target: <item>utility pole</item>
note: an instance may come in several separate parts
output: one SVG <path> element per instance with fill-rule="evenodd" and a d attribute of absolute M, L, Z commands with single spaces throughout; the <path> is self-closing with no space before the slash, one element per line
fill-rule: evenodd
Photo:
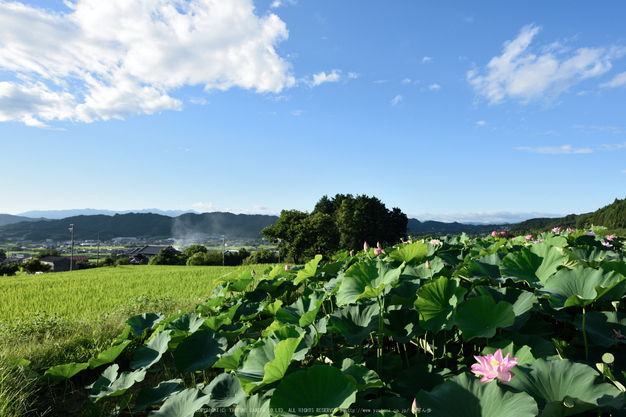
<path fill-rule="evenodd" d="M 70 226 L 69 230 L 71 233 L 71 248 L 70 267 L 70 272 L 73 271 L 73 255 L 74 237 L 74 224 L 70 224 Z"/>
<path fill-rule="evenodd" d="M 225 235 L 221 236 L 223 237 L 223 267 L 225 264 Z"/>
<path fill-rule="evenodd" d="M 97 241 L 97 259 L 96 266 L 99 266 L 100 248 L 100 243 L 99 232 L 97 235 L 98 240 Z"/>

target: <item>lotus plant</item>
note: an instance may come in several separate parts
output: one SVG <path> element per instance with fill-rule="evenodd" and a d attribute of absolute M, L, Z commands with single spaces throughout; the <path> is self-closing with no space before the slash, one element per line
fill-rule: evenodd
<path fill-rule="evenodd" d="M 290 265 L 288 264 L 286 265 L 285 266 L 285 270 L 288 271 L 291 269 Z"/>
<path fill-rule="evenodd" d="M 518 364 L 517 358 L 509 358 L 509 353 L 503 358 L 501 349 L 499 349 L 493 354 L 488 354 L 485 356 L 474 356 L 479 363 L 471 365 L 472 372 L 482 377 L 479 381 L 485 383 L 497 379 L 503 382 L 509 382 L 514 373 L 509 370 Z"/>

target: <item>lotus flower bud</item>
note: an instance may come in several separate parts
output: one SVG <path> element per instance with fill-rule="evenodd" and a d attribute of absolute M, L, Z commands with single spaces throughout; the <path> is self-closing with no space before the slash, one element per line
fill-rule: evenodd
<path fill-rule="evenodd" d="M 531 240 L 532 239 L 532 235 L 526 235 L 525 238 L 527 240 Z"/>
<path fill-rule="evenodd" d="M 370 247 L 367 242 L 364 242 L 363 248 L 365 252 L 368 252 L 370 248 Z"/>
<path fill-rule="evenodd" d="M 254 276 L 255 275 L 255 271 L 253 269 L 250 271 L 252 273 L 250 274 Z"/>
<path fill-rule="evenodd" d="M 350 252 L 350 256 L 353 257 L 354 256 L 354 252 L 352 249 Z"/>
<path fill-rule="evenodd" d="M 495 231 L 491 231 L 493 232 L 491 233 L 493 237 L 497 237 L 498 236 L 498 232 L 494 230 Z"/>
<path fill-rule="evenodd" d="M 426 265 L 426 267 L 430 269 L 431 267 L 431 265 L 429 261 L 427 259 L 425 263 Z"/>
<path fill-rule="evenodd" d="M 379 248 L 381 248 L 380 242 L 377 242 L 377 248 L 381 249 Z"/>
<path fill-rule="evenodd" d="M 502 236 L 506 236 L 506 231 L 501 231 L 500 234 Z"/>
<path fill-rule="evenodd" d="M 287 271 L 291 269 L 290 265 L 288 264 L 286 265 L 285 266 L 285 270 Z"/>
<path fill-rule="evenodd" d="M 376 249 L 375 247 L 374 254 L 376 255 L 380 255 L 382 253 L 382 249 L 378 247 Z"/>
<path fill-rule="evenodd" d="M 419 411 L 419 405 L 416 399 L 416 397 L 413 401 L 411 408 L 411 412 L 416 415 Z"/>

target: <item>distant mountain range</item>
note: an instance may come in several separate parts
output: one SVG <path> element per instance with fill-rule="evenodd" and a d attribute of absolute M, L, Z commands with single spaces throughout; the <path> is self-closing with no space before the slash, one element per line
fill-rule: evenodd
<path fill-rule="evenodd" d="M 188 213 L 201 214 L 194 211 L 170 210 L 148 209 L 117 211 L 112 210 L 92 209 L 88 208 L 86 209 L 54 210 L 34 211 L 30 211 L 18 214 L 20 216 L 29 218 L 62 219 L 70 217 L 85 215 L 105 215 L 112 216 L 116 214 L 141 213 L 146 214 L 144 213 L 158 214 L 170 217 L 176 217 Z"/>
<path fill-rule="evenodd" d="M 213 235 L 222 235 L 241 238 L 260 238 L 260 230 L 277 222 L 278 216 L 250 214 L 238 214 L 217 212 L 202 213 L 152 210 L 160 213 L 153 213 L 148 210 L 121 212 L 87 209 L 86 210 L 34 211 L 23 213 L 19 216 L 0 214 L 0 240 L 9 238 L 24 240 L 42 241 L 46 239 L 69 240 L 69 225 L 74 224 L 75 240 L 95 239 L 99 233 L 101 240 L 107 240 L 117 237 L 159 238 L 171 238 L 180 239 Z M 616 199 L 613 203 L 594 212 L 577 215 L 573 214 L 560 218 L 539 218 L 513 224 L 464 224 L 456 222 L 422 221 L 409 218 L 407 230 L 408 235 L 443 234 L 485 234 L 495 230 L 508 230 L 517 234 L 528 232 L 548 230 L 556 226 L 561 227 L 583 228 L 591 224 L 603 225 L 611 229 L 626 229 L 626 199 L 622 200 Z M 71 213 L 74 215 L 57 219 L 65 213 Z M 76 213 L 91 213 L 77 215 Z"/>

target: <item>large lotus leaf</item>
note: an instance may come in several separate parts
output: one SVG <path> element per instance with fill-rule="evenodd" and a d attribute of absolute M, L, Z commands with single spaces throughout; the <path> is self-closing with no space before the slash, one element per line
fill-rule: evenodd
<path fill-rule="evenodd" d="M 236 280 L 228 282 L 224 292 L 241 292 L 245 290 L 249 286 L 253 280 L 252 275 L 250 271 L 244 271 Z"/>
<path fill-rule="evenodd" d="M 210 395 L 204 394 L 200 390 L 193 388 L 189 388 L 171 395 L 163 404 L 158 411 L 153 411 L 148 414 L 148 417 L 194 417 L 195 412 L 207 404 L 210 399 Z"/>
<path fill-rule="evenodd" d="M 377 258 L 373 260 L 367 259 L 352 266 L 345 272 L 340 286 L 336 294 L 337 303 L 339 306 L 352 303 L 365 298 L 377 298 L 385 289 L 385 287 L 398 281 L 403 269 L 404 265 L 394 268 L 389 264 Z"/>
<path fill-rule="evenodd" d="M 223 325 L 220 329 L 219 334 L 225 337 L 230 342 L 236 339 L 250 328 L 250 323 L 239 322 L 231 325 Z"/>
<path fill-rule="evenodd" d="M 241 340 L 234 345 L 223 354 L 218 361 L 213 364 L 213 368 L 223 368 L 227 372 L 236 370 L 239 366 L 240 358 L 250 349 L 251 341 L 246 339 L 245 340 Z"/>
<path fill-rule="evenodd" d="M 397 416 L 397 414 L 411 415 L 410 412 L 412 399 L 411 399 L 386 395 L 375 398 L 359 396 L 356 403 L 351 406 L 351 410 L 362 410 L 363 413 L 368 413 L 379 410 L 376 414 L 386 417 Z M 428 414 L 422 413 L 422 416 Z"/>
<path fill-rule="evenodd" d="M 435 332 L 446 329 L 450 329 L 453 325 L 454 316 L 456 307 L 462 300 L 467 290 L 459 285 L 458 279 L 449 279 L 445 277 L 441 277 L 435 279 L 423 286 L 418 291 L 418 297 L 415 302 L 415 306 L 420 315 L 420 325 L 423 329 Z"/>
<path fill-rule="evenodd" d="M 420 390 L 430 391 L 436 386 L 444 382 L 443 370 L 439 369 L 440 373 L 432 364 L 418 363 L 402 371 L 395 376 L 391 382 L 391 390 L 405 398 L 415 398 L 417 394 Z"/>
<path fill-rule="evenodd" d="M 405 246 L 397 251 L 392 252 L 388 257 L 398 262 L 403 262 L 409 264 L 416 264 L 425 259 L 428 255 L 429 248 L 427 244 L 420 242 L 416 242 Z"/>
<path fill-rule="evenodd" d="M 318 365 L 312 366 L 307 370 L 299 371 L 286 376 L 278 385 L 270 401 L 270 406 L 272 410 L 272 414 L 284 416 L 309 416 L 331 414 L 335 408 L 346 409 L 355 401 L 357 389 L 339 369 L 330 366 Z"/>
<path fill-rule="evenodd" d="M 527 321 L 530 316 L 530 311 L 538 305 L 538 300 L 534 293 L 516 288 L 509 287 L 501 288 L 486 286 L 477 286 L 471 291 L 470 296 L 481 295 L 490 295 L 497 302 L 506 301 L 512 304 L 515 315 L 515 321 L 514 325 L 507 328 L 507 330 L 519 330 Z"/>
<path fill-rule="evenodd" d="M 314 259 L 307 263 L 303 268 L 299 270 L 294 282 L 297 285 L 309 278 L 313 277 L 317 274 L 318 264 L 322 259 L 322 255 L 316 255 Z"/>
<path fill-rule="evenodd" d="M 424 331 L 419 325 L 419 314 L 416 310 L 407 308 L 402 308 L 402 306 L 391 306 L 386 313 L 384 319 L 384 329 L 385 335 L 391 336 L 396 342 L 403 343 L 407 343 L 415 337 L 424 335 Z"/>
<path fill-rule="evenodd" d="M 431 279 L 431 278 L 436 276 L 445 266 L 444 262 L 439 256 L 434 256 L 429 261 L 429 265 L 424 262 L 416 266 L 407 266 L 403 272 L 401 277 L 406 276 L 414 276 L 414 277 Z"/>
<path fill-rule="evenodd" d="M 242 399 L 237 405 L 234 412 L 236 417 L 270 417 L 270 401 L 271 397 L 259 394 L 256 394 L 249 397 Z"/>
<path fill-rule="evenodd" d="M 388 293 L 385 296 L 385 305 L 394 305 L 413 306 L 414 303 L 417 297 L 417 291 L 426 280 L 418 278 L 411 279 L 407 276 L 403 275 L 396 285 L 390 289 Z M 406 270 L 413 267 L 409 266 L 404 269 Z"/>
<path fill-rule="evenodd" d="M 111 363 L 117 358 L 130 342 L 130 340 L 125 340 L 119 344 L 112 347 L 100 353 L 97 358 L 89 359 L 88 363 L 90 368 L 93 369 L 104 364 Z"/>
<path fill-rule="evenodd" d="M 204 393 L 210 395 L 210 401 L 207 403 L 209 407 L 216 408 L 220 408 L 224 409 L 238 403 L 246 396 L 240 385 L 238 378 L 235 375 L 227 373 L 222 373 L 212 380 L 208 386 L 201 391 Z"/>
<path fill-rule="evenodd" d="M 598 262 L 604 259 L 608 259 L 620 257 L 617 253 L 612 251 L 608 251 L 603 247 L 583 245 L 584 246 L 571 247 L 564 250 L 571 260 L 575 260 L 582 261 L 587 263 L 592 262 Z"/>
<path fill-rule="evenodd" d="M 263 303 L 257 302 L 251 302 L 247 300 L 243 300 L 243 301 L 230 308 L 235 311 L 232 315 L 232 322 L 243 321 L 248 321 L 253 318 L 257 316 L 263 311 L 264 307 Z"/>
<path fill-rule="evenodd" d="M 319 343 L 323 335 L 327 333 L 327 327 L 328 317 L 323 317 L 310 325 L 304 327 L 305 333 L 304 337 L 294 354 L 294 360 L 304 360 L 306 356 L 311 350 L 315 346 Z"/>
<path fill-rule="evenodd" d="M 165 319 L 164 315 L 160 313 L 145 313 L 130 318 L 125 322 L 130 326 L 132 333 L 138 335 L 142 335 L 145 330 L 150 329 L 156 324 L 160 322 Z"/>
<path fill-rule="evenodd" d="M 537 402 L 542 411 L 540 415 L 546 417 L 568 416 L 577 414 L 600 407 L 621 407 L 624 403 L 624 394 L 612 385 L 605 383 L 597 383 L 598 372 L 587 365 L 566 360 L 547 361 L 539 359 L 532 364 L 517 366 L 515 376 L 506 384 L 531 395 Z"/>
<path fill-rule="evenodd" d="M 601 297 L 621 280 L 625 279 L 621 274 L 587 267 L 580 266 L 573 269 L 563 269 L 558 272 L 547 280 L 544 287 L 540 292 L 549 296 L 551 307 L 558 310 L 563 308 L 572 306 L 583 307 L 593 302 Z"/>
<path fill-rule="evenodd" d="M 329 327 L 331 331 L 336 330 L 344 336 L 349 345 L 358 345 L 369 336 L 371 331 L 378 328 L 378 323 L 379 307 L 377 303 L 373 302 L 368 304 L 353 304 L 345 305 L 337 309 L 331 314 Z"/>
<path fill-rule="evenodd" d="M 205 317 L 200 317 L 198 313 L 189 313 L 181 316 L 169 323 L 166 329 L 179 330 L 187 332 L 192 333 L 199 329 L 205 320 Z"/>
<path fill-rule="evenodd" d="M 326 293 L 322 291 L 317 291 L 309 297 L 301 297 L 294 303 L 287 307 L 281 308 L 276 312 L 276 319 L 286 323 L 296 324 L 301 327 L 305 327 L 313 323 L 319 311 L 322 304 L 326 297 Z"/>
<path fill-rule="evenodd" d="M 468 299 L 459 306 L 455 319 L 455 323 L 462 332 L 463 340 L 468 341 L 477 337 L 483 337 L 488 339 L 494 336 L 498 327 L 505 327 L 513 325 L 515 319 L 515 315 L 512 305 L 506 301 L 502 301 L 496 304 L 495 300 L 490 295 L 486 295 Z"/>
<path fill-rule="evenodd" d="M 352 384 L 356 387 L 359 392 L 372 388 L 381 388 L 385 385 L 376 372 L 367 368 L 365 365 L 357 364 L 350 358 L 343 359 L 341 370 L 348 378 Z"/>
<path fill-rule="evenodd" d="M 536 358 L 546 358 L 556 354 L 554 345 L 543 337 L 536 334 L 525 334 L 517 332 L 509 332 L 500 338 L 511 341 L 517 346 L 530 346 L 532 355 Z"/>
<path fill-rule="evenodd" d="M 468 276 L 467 278 L 471 280 L 479 279 L 485 276 L 497 281 L 503 280 L 500 271 L 500 264 L 505 255 L 497 251 L 496 253 L 485 255 L 471 260 L 467 266 Z"/>
<path fill-rule="evenodd" d="M 547 280 L 548 277 L 555 273 L 558 267 L 568 260 L 567 256 L 563 255 L 557 248 L 546 243 L 542 242 L 523 248 L 518 252 L 512 252 L 506 255 L 502 260 L 500 264 L 500 269 L 501 275 L 505 278 L 510 278 L 514 281 L 525 281 L 530 284 L 539 285 Z"/>
<path fill-rule="evenodd" d="M 170 334 L 170 329 L 159 333 L 148 342 L 139 348 L 135 353 L 134 359 L 130 364 L 131 369 L 147 368 L 159 361 L 161 357 L 168 349 L 168 343 L 171 339 Z"/>
<path fill-rule="evenodd" d="M 227 339 L 210 330 L 201 330 L 190 335 L 182 341 L 174 352 L 174 363 L 177 369 L 182 372 L 185 371 L 191 372 L 202 371 L 208 368 L 219 359 L 228 347 L 228 343 Z"/>
<path fill-rule="evenodd" d="M 479 379 L 466 373 L 464 373 L 449 379 L 429 392 L 420 391 L 416 398 L 422 413 L 431 417 L 448 417 L 452 416 L 459 417 L 500 417 L 504 416 L 511 417 L 536 417 L 538 411 L 537 404 L 533 398 L 524 392 L 514 393 L 503 389 L 496 382 L 480 383 Z"/>
<path fill-rule="evenodd" d="M 93 385 L 90 397 L 93 401 L 97 401 L 102 398 L 107 397 L 113 397 L 123 395 L 129 388 L 133 386 L 135 382 L 140 382 L 144 380 L 146 373 L 146 369 L 141 369 L 131 372 L 123 372 L 118 376 L 117 372 L 119 368 L 117 364 L 115 364 L 108 367 Z"/>
<path fill-rule="evenodd" d="M 621 312 L 595 311 L 590 311 L 586 313 L 585 330 L 589 336 L 588 339 L 593 343 L 602 347 L 609 348 L 618 344 L 626 344 L 626 314 Z M 582 328 L 582 314 L 578 314 L 573 322 L 579 329 Z"/>
<path fill-rule="evenodd" d="M 303 337 L 304 331 L 300 337 L 292 337 L 281 340 L 275 337 L 264 338 L 251 347 L 236 372 L 241 384 L 247 395 L 257 388 L 276 381 L 282 378 L 293 358 L 295 352 Z"/>
<path fill-rule="evenodd" d="M 156 387 L 143 387 L 139 392 L 132 411 L 135 412 L 146 409 L 149 405 L 160 403 L 175 393 L 183 390 L 182 379 L 175 379 L 162 382 Z"/>
<path fill-rule="evenodd" d="M 303 337 L 292 356 L 292 360 L 297 361 L 304 360 L 311 348 L 317 341 L 315 334 L 316 330 L 322 334 L 326 332 L 326 319 L 324 318 L 304 328 L 276 321 L 275 321 L 261 334 L 279 341 L 286 340 L 290 338 L 296 338 Z"/>
<path fill-rule="evenodd" d="M 203 323 L 201 327 L 205 329 L 210 329 L 214 331 L 218 331 L 223 325 L 228 325 L 232 324 L 232 320 L 228 316 L 224 315 L 215 316 L 207 317 Z"/>
<path fill-rule="evenodd" d="M 57 365 L 50 368 L 44 373 L 43 378 L 49 381 L 54 383 L 65 380 L 69 379 L 83 370 L 89 367 L 88 363 L 71 363 L 69 364 Z"/>

